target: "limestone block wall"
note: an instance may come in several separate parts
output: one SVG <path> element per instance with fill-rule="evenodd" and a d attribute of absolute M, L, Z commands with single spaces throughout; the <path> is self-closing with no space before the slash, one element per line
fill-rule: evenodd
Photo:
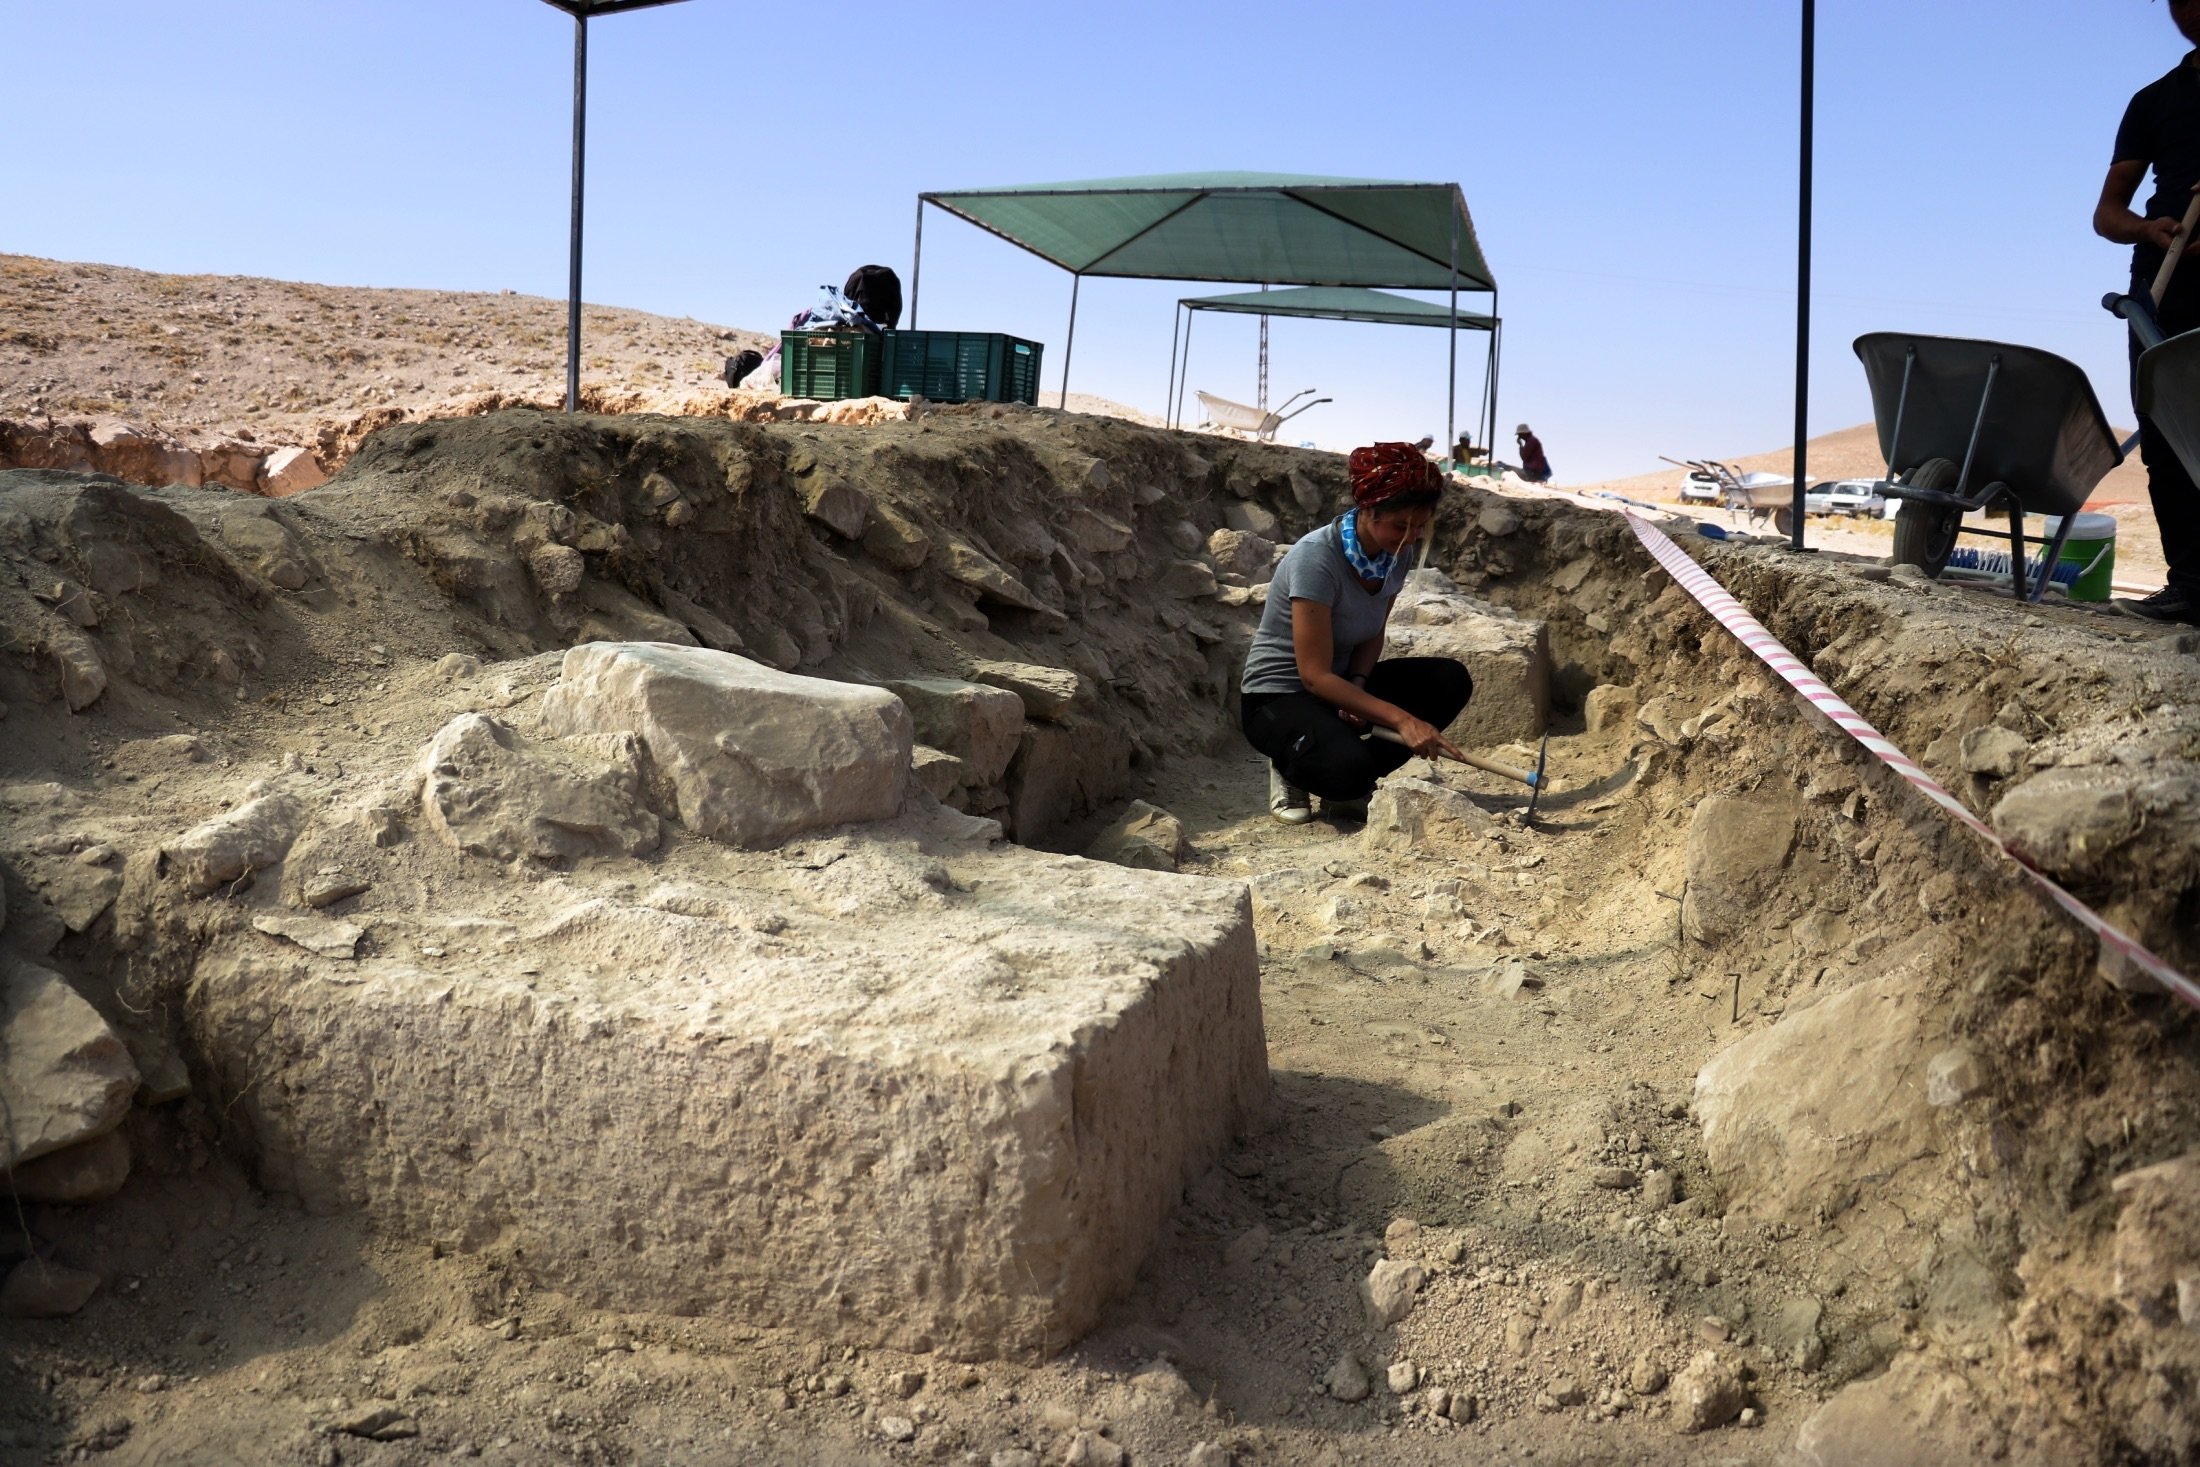
<path fill-rule="evenodd" d="M 979 1356 L 1045 1354 L 1074 1340 L 1131 1280 L 1168 1210 L 1266 1103 L 1267 1073 L 1249 903 L 1238 885 L 1122 869 L 1005 846 L 965 849 L 948 865 L 850 837 L 879 870 L 869 889 L 837 895 L 842 921 L 696 916 L 594 896 L 528 937 L 533 976 L 494 961 L 450 965 L 407 955 L 331 961 L 255 932 L 225 940 L 199 967 L 198 1037 L 250 1140 L 264 1185 L 320 1211 L 358 1211 L 392 1234 L 504 1256 L 540 1280 L 602 1305 L 676 1312 L 732 1313 L 832 1340 Z M 894 910 L 875 896 L 914 875 L 949 894 Z"/>

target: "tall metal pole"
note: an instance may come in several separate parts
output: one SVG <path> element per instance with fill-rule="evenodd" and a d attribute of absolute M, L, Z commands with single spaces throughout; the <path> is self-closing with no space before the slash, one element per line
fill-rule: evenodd
<path fill-rule="evenodd" d="M 1448 454 L 1456 445 L 1455 419 L 1456 409 L 1459 212 L 1456 206 L 1451 209 L 1450 280 L 1450 307 L 1447 323 L 1449 362 L 1447 386 L 1447 426 L 1445 448 Z"/>
<path fill-rule="evenodd" d="M 1182 398 L 1188 387 L 1190 342 L 1192 330 L 1196 318 L 1194 313 L 1187 308 L 1184 325 L 1183 369 L 1177 378 L 1176 401 L 1173 406 L 1174 426 L 1182 427 Z"/>
<path fill-rule="evenodd" d="M 1802 0 L 1798 293 L 1792 501 L 1791 549 L 1804 550 L 1807 500 L 1807 409 L 1811 279 L 1815 0 Z"/>
<path fill-rule="evenodd" d="M 1264 414 L 1268 406 L 1269 376 L 1269 317 L 1263 313 L 1259 318 L 1258 341 L 1258 361 L 1256 405 Z M 1268 290 L 1267 282 L 1262 282 L 1259 288 L 1263 294 Z"/>
<path fill-rule="evenodd" d="M 1066 401 L 1070 362 L 1074 341 L 1074 329 L 1077 305 L 1078 290 L 1082 275 L 1073 273 L 1073 288 L 1063 360 L 1063 373 L 1058 408 L 1066 410 Z"/>
<path fill-rule="evenodd" d="M 921 247 L 924 200 L 921 194 L 917 202 L 909 317 L 909 327 L 913 332 L 917 327 L 917 312 L 921 283 Z"/>
<path fill-rule="evenodd" d="M 1486 442 L 1493 468 L 1497 461 L 1495 455 L 1498 438 L 1496 425 L 1500 420 L 1498 404 L 1498 396 L 1502 357 L 1502 321 L 1498 293 L 1493 289 L 1491 296 L 1491 308 L 1493 339 L 1489 395 L 1490 399 L 1488 436 Z"/>
<path fill-rule="evenodd" d="M 579 411 L 580 377 L 583 226 L 587 52 L 587 18 L 585 13 L 575 13 L 574 109 L 570 249 L 566 412 Z"/>
<path fill-rule="evenodd" d="M 1181 300 L 1172 307 L 1172 340 L 1170 358 L 1169 382 L 1164 396 L 1164 419 L 1166 425 L 1170 416 L 1170 405 L 1174 400 L 1177 362 L 1178 336 L 1184 311 Z"/>

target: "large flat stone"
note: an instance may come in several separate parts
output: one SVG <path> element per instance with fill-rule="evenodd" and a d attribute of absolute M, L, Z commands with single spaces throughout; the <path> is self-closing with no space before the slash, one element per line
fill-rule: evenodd
<path fill-rule="evenodd" d="M 0 959 L 0 1102 L 0 1172 L 99 1136 L 118 1126 L 127 1111 L 140 1077 L 125 1045 L 91 1005 L 54 972 L 32 963 Z"/>
<path fill-rule="evenodd" d="M 1546 728 L 1550 704 L 1550 660 L 1546 630 L 1543 622 L 1490 616 L 1471 609 L 1464 597 L 1424 596 L 1401 612 L 1386 631 L 1385 657 L 1448 657 L 1463 663 L 1473 680 L 1473 693 L 1467 706 L 1445 731 L 1448 737 L 1464 747 L 1485 746 L 1514 740 L 1540 738 Z"/>
<path fill-rule="evenodd" d="M 1716 942 L 1738 933 L 1758 915 L 1778 883 L 1797 839 L 1797 818 L 1787 801 L 1712 795 L 1702 801 L 1692 815 L 1687 836 L 1687 878 L 1682 915 L 1688 934 L 1699 942 Z"/>
<path fill-rule="evenodd" d="M 1855 986 L 1739 1040 L 1713 1057 L 1698 1074 L 1693 1097 L 1710 1169 L 1738 1208 L 1770 1218 L 1807 1215 L 1817 1206 L 1844 1206 L 1862 1178 L 1892 1176 L 1936 1153 L 1933 1112 L 1924 1090 L 1927 1057 L 1941 1047 L 1917 970 L 1909 966 Z"/>
<path fill-rule="evenodd" d="M 674 791 L 681 821 L 694 832 L 746 846 L 767 846 L 807 829 L 890 817 L 898 806 L 913 743 L 910 715 L 901 701 L 883 689 L 787 674 L 734 654 L 666 643 L 591 643 L 566 652 L 559 682 L 545 694 L 538 732 L 550 736 L 633 733 Z"/>
<path fill-rule="evenodd" d="M 977 1356 L 1043 1354 L 1070 1343 L 1131 1280 L 1167 1213 L 1265 1104 L 1267 1077 L 1253 930 L 1242 886 L 1102 865 L 953 834 L 993 828 L 942 812 L 754 854 L 691 839 L 660 858 L 654 891 L 604 896 L 553 872 L 529 890 L 566 908 L 527 931 L 528 975 L 507 960 L 429 958 L 393 916 L 379 919 L 377 952 L 343 963 L 247 934 L 217 943 L 197 969 L 197 1034 L 268 1187 L 319 1211 L 359 1211 L 388 1233 L 497 1255 L 548 1284 L 613 1307 L 738 1316 L 828 1339 Z M 425 922 L 488 907 L 500 887 L 445 893 Z"/>
<path fill-rule="evenodd" d="M 979 788 L 998 785 L 1017 749 L 1026 716 L 1022 697 L 1003 688 L 948 678 L 913 678 L 889 681 L 883 685 L 909 707 L 918 741 L 965 761 L 967 782 Z"/>

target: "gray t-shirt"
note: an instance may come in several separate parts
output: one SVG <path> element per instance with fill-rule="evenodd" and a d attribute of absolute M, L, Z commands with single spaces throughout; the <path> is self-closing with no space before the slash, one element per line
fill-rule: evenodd
<path fill-rule="evenodd" d="M 1309 600 L 1331 608 L 1333 640 L 1333 671 L 1343 675 L 1358 646 L 1382 634 L 1391 606 L 1410 568 L 1404 556 L 1398 557 L 1380 590 L 1368 592 L 1338 546 L 1334 521 L 1312 531 L 1295 543 L 1276 570 L 1246 661 L 1240 691 L 1251 694 L 1303 692 L 1293 643 L 1292 600 Z"/>

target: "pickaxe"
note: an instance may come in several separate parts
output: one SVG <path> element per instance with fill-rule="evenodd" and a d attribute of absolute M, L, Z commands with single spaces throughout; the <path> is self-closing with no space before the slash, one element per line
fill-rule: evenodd
<path fill-rule="evenodd" d="M 1536 802 L 1548 784 L 1546 773 L 1548 738 L 1547 731 L 1542 740 L 1535 770 L 1531 772 L 1471 754 L 1440 750 L 1441 757 L 1451 758 L 1475 768 L 1526 784 L 1532 790 L 1523 818 L 1533 818 Z M 1393 730 L 1377 726 L 1371 730 L 1373 736 L 1395 744 L 1405 745 L 1405 740 Z"/>

